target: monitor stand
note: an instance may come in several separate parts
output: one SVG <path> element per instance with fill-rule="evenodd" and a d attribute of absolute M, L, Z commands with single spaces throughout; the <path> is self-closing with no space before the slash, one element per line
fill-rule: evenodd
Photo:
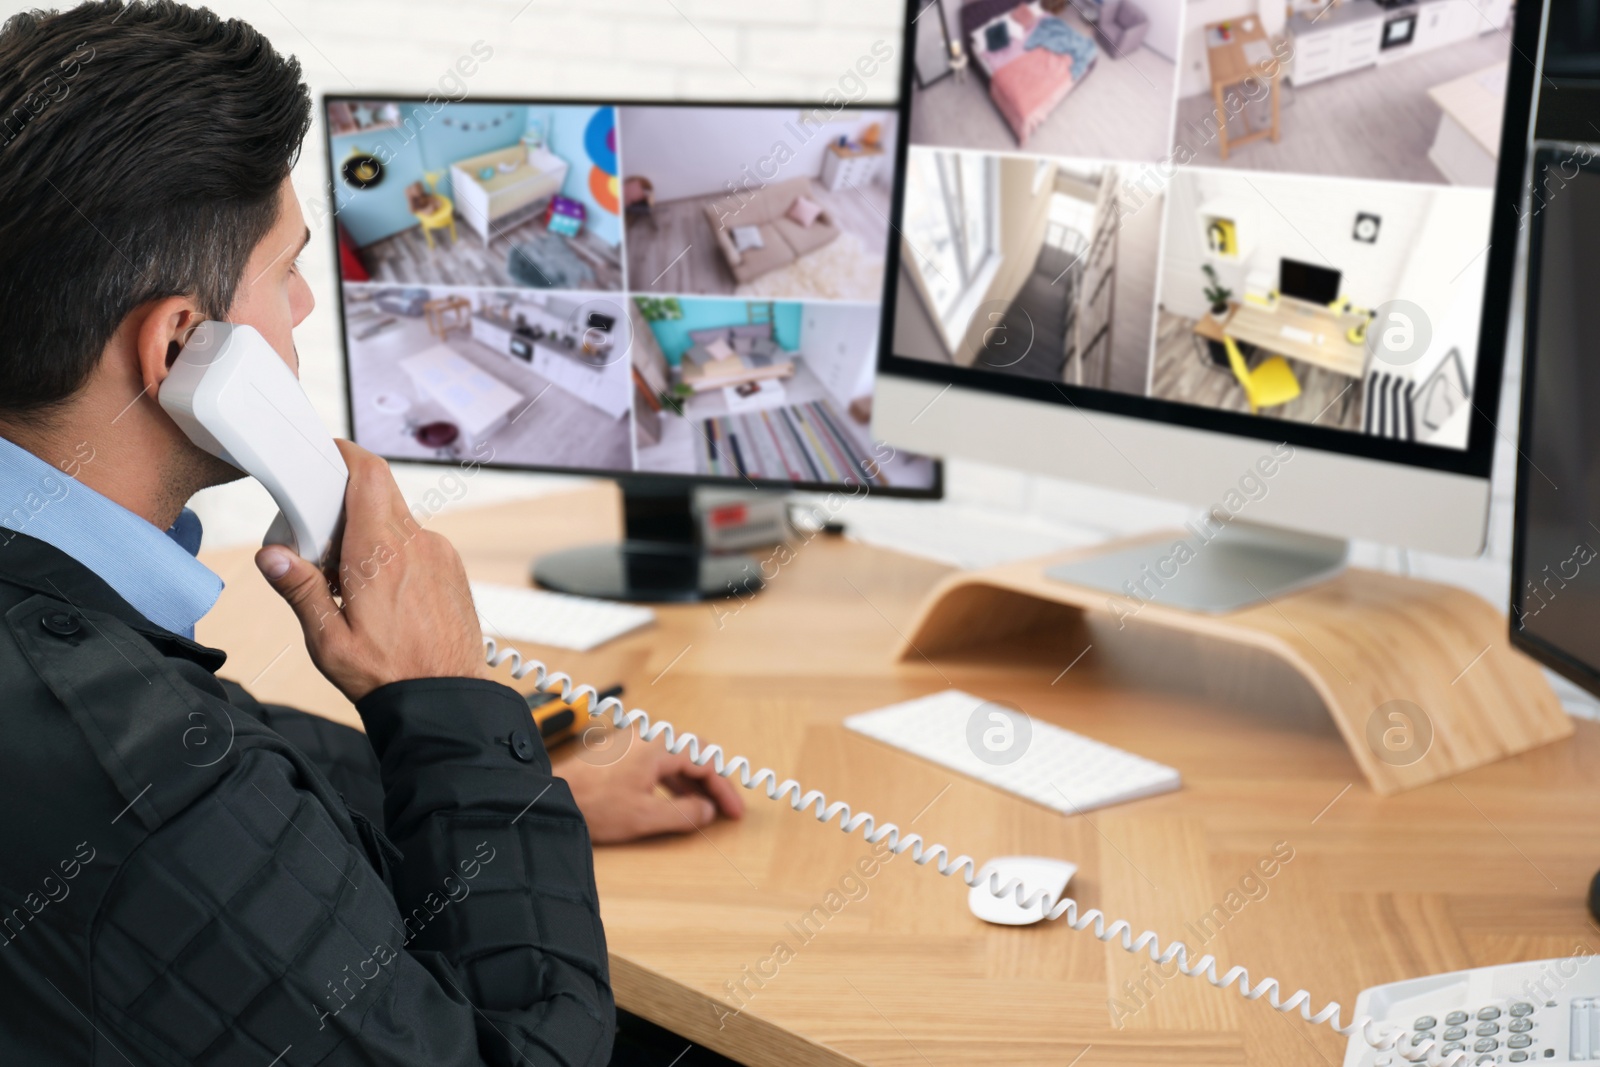
<path fill-rule="evenodd" d="M 1570 735 L 1574 726 L 1535 663 L 1511 648 L 1506 616 L 1466 589 L 1338 565 L 1330 554 L 1303 560 L 1243 561 L 1235 538 L 1207 543 L 1185 564 L 1161 564 L 1179 542 L 1198 540 L 1194 528 L 1136 538 L 1107 550 L 1075 551 L 949 575 L 928 597 L 903 635 L 899 658 L 908 664 L 950 662 L 980 665 L 996 678 L 1002 668 L 1062 685 L 1062 708 L 1071 707 L 1067 678 L 1075 685 L 1170 689 L 1292 724 L 1301 714 L 1330 715 L 1359 768 L 1376 791 L 1387 794 L 1424 785 Z M 1142 580 L 1159 599 L 1138 599 L 1122 584 Z M 1249 602 L 1228 612 L 1217 606 L 1238 599 L 1241 588 L 1251 593 Z M 1095 578 L 1095 585 L 1078 582 L 1080 572 Z M 1177 606 L 1179 596 L 1203 610 Z M 1238 530 L 1234 537 L 1257 536 L 1259 531 Z"/>
<path fill-rule="evenodd" d="M 651 479 L 618 479 L 623 495 L 625 538 L 621 543 L 584 546 L 545 554 L 534 563 L 531 576 L 536 584 L 556 592 L 605 599 L 639 602 L 692 602 L 754 594 L 764 585 L 752 561 L 743 555 L 718 556 L 707 553 L 700 545 L 699 526 L 693 507 L 693 486 L 681 480 Z"/>
<path fill-rule="evenodd" d="M 1272 599 L 1334 577 L 1344 570 L 1348 553 L 1346 541 L 1215 517 L 1208 523 L 1199 519 L 1184 527 L 1184 536 L 1122 545 L 1046 570 L 1048 578 L 1108 593 L 1114 611 L 1135 612 L 1148 603 L 1210 614 L 1223 614 Z"/>

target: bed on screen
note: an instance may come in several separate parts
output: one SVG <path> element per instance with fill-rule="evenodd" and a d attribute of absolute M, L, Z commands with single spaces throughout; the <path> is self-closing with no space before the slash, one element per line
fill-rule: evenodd
<path fill-rule="evenodd" d="M 1092 39 L 1062 19 L 1045 10 L 1038 1 L 1019 3 L 1014 0 L 969 0 L 960 11 L 962 31 L 976 65 L 987 77 L 991 98 L 1022 147 L 1062 101 L 1088 76 L 1098 57 L 1098 48 Z"/>

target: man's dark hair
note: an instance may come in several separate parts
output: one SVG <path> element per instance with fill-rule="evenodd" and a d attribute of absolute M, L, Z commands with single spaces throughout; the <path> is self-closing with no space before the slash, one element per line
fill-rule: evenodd
<path fill-rule="evenodd" d="M 279 55 L 262 35 L 243 22 L 165 0 L 125 4 L 120 0 L 97 0 L 66 11 L 18 13 L 0 27 L 0 406 L 0 416 L 38 418 L 80 390 L 124 317 L 147 301 L 190 295 L 209 318 L 222 318 L 231 306 L 249 256 L 278 220 L 278 193 L 310 126 L 310 100 L 297 60 Z"/>

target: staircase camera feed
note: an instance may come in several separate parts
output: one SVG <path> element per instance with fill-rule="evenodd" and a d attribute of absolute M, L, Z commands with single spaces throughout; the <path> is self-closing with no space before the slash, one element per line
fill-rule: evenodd
<path fill-rule="evenodd" d="M 1344 0 L 1336 4 L 1243 0 L 1225 9 L 1165 0 L 916 1 L 911 6 L 913 44 L 908 157 L 892 354 L 992 374 L 1119 393 L 1456 449 L 1467 446 L 1510 37 L 1511 0 Z"/>
<path fill-rule="evenodd" d="M 875 442 L 870 425 L 895 176 L 896 113 L 850 107 L 617 106 L 602 104 L 331 98 L 327 118 L 352 429 L 355 441 L 389 458 L 608 473 L 649 472 L 708 480 L 926 491 L 936 486 L 936 464 Z"/>

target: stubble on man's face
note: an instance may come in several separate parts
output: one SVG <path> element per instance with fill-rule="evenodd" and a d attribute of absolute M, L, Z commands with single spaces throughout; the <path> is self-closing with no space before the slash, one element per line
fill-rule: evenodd
<path fill-rule="evenodd" d="M 186 440 L 167 466 L 167 475 L 162 481 L 164 499 L 160 501 L 160 513 L 177 516 L 199 490 L 242 480 L 248 475 L 220 458 L 212 455 Z"/>

